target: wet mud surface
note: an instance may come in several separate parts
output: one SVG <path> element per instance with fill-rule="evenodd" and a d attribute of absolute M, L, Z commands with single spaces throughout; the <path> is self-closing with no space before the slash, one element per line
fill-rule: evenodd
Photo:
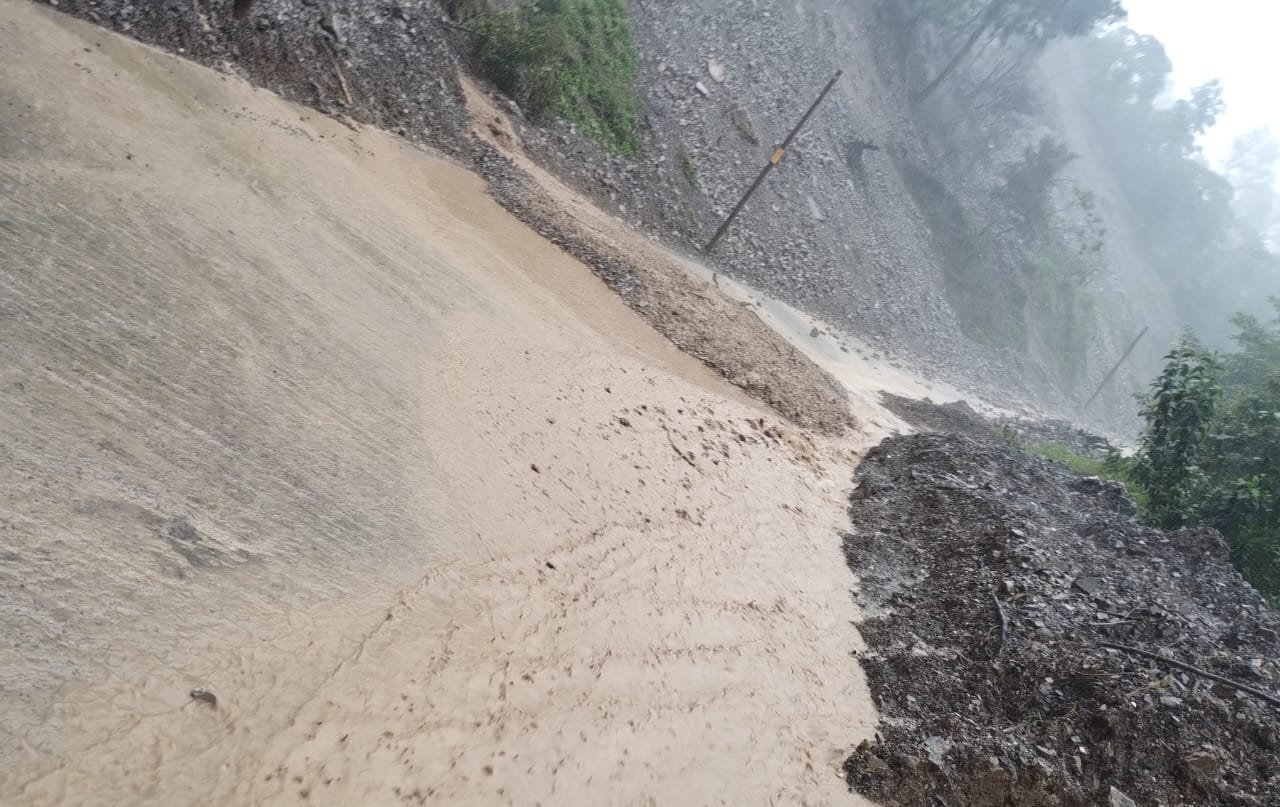
<path fill-rule="evenodd" d="M 0 343 L 10 349 L 0 374 L 0 804 L 11 805 L 401 804 L 826 803 L 850 800 L 839 766 L 876 722 L 847 626 L 858 621 L 837 539 L 857 442 L 829 440 L 785 421 L 650 327 L 592 272 L 497 205 L 482 178 L 375 130 L 321 116 L 238 81 L 24 1 L 1 5 L 0 80 Z"/>

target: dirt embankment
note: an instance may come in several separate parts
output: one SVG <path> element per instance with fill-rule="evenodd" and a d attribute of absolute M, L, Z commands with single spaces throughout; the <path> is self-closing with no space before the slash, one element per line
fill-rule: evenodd
<path fill-rule="evenodd" d="M 938 433 L 891 438 L 870 452 L 858 470 L 845 556 L 860 580 L 858 599 L 868 618 L 860 628 L 869 647 L 861 659 L 883 717 L 878 739 L 861 747 L 845 766 L 852 787 L 889 805 L 962 804 L 968 806 L 1202 805 L 1252 807 L 1280 803 L 1280 618 L 1231 566 L 1222 538 L 1210 529 L 1164 533 L 1135 523 L 1136 507 L 1118 484 L 1078 476 L 1060 465 L 1021 453 L 1004 441 Z"/>
<path fill-rule="evenodd" d="M 679 259 L 593 205 L 537 165 L 524 150 L 510 116 L 497 108 L 475 83 L 464 77 L 461 81 L 472 125 L 474 163 L 490 184 L 489 193 L 512 214 L 586 264 L 652 326 L 680 348 L 799 425 L 837 436 L 854 423 L 847 393 L 833 377 L 762 322 L 752 305 L 733 300 L 717 288 L 687 271 Z"/>

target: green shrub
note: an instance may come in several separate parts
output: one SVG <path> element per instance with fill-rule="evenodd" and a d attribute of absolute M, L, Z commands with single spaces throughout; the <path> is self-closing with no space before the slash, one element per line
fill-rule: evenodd
<path fill-rule="evenodd" d="M 1146 423 L 1138 453 L 1133 458 L 1133 476 L 1148 492 L 1147 518 L 1164 528 L 1203 523 L 1221 530 L 1230 547 L 1233 561 L 1248 580 L 1274 601 L 1280 598 L 1280 317 L 1267 328 L 1250 316 L 1238 316 L 1234 321 L 1239 331 L 1235 338 L 1241 350 L 1222 355 L 1209 352 L 1187 336 L 1168 354 L 1163 374 L 1154 382 L 1143 411 Z"/>
<path fill-rule="evenodd" d="M 1076 158 L 1063 142 L 1046 135 L 1036 147 L 1026 147 L 1022 160 L 1010 168 L 1006 175 L 1005 191 L 1011 209 L 1022 218 L 1024 232 L 1030 235 L 1042 233 L 1049 223 L 1053 214 L 1052 203 L 1054 189 L 1063 169 Z"/>
<path fill-rule="evenodd" d="M 475 58 L 482 73 L 534 118 L 556 114 L 576 124 L 585 133 L 615 153 L 632 154 L 639 152 L 635 91 L 635 49 L 624 0 L 543 0 L 493 11 L 482 11 L 464 20 L 463 25 L 470 35 Z M 454 14 L 475 6 L 454 3 Z"/>
<path fill-rule="evenodd" d="M 1087 351 L 1096 334 L 1096 303 L 1086 284 L 1089 272 L 1088 265 L 1078 255 L 1062 252 L 1051 257 L 1035 255 L 1028 263 L 1028 320 L 1033 331 L 1039 339 L 1058 378 L 1069 385 L 1077 385 L 1083 380 L 1087 365 Z"/>
<path fill-rule="evenodd" d="M 1094 476 L 1123 483 L 1141 509 L 1145 509 L 1147 502 L 1145 491 L 1132 477 L 1130 461 L 1116 453 L 1104 459 L 1098 459 L 1077 453 L 1068 447 L 1056 442 L 1040 442 L 1021 447 L 1028 453 L 1057 462 L 1084 476 Z"/>
<path fill-rule="evenodd" d="M 946 293 L 964 334 L 975 341 L 994 347 L 1025 351 L 1027 341 L 1025 309 L 1028 298 L 1023 286 L 1003 268 L 993 251 L 991 238 L 972 221 L 959 198 L 948 190 L 944 183 L 920 165 L 903 159 L 898 165 L 905 186 L 927 223 L 934 246 L 941 259 Z"/>
<path fill-rule="evenodd" d="M 699 177 L 696 168 L 688 154 L 682 150 L 680 154 L 681 166 L 683 174 L 690 186 L 696 189 L 700 187 Z"/>
<path fill-rule="evenodd" d="M 1146 423 L 1134 468 L 1135 479 L 1148 490 L 1148 515 L 1153 522 L 1164 528 L 1178 528 L 1194 522 L 1210 483 L 1200 462 L 1202 449 L 1210 432 L 1222 392 L 1219 380 L 1220 366 L 1213 355 L 1187 333 L 1167 356 L 1164 372 L 1153 384 L 1142 413 Z"/>

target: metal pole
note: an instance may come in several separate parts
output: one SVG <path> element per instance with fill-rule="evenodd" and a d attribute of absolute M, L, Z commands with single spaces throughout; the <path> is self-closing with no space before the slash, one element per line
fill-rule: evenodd
<path fill-rule="evenodd" d="M 1120 358 L 1106 375 L 1101 382 L 1093 394 L 1078 410 L 1081 415 L 1097 397 L 1111 380 L 1114 375 L 1129 356 L 1146 333 L 1147 333 L 1149 326 L 1144 325 L 1143 329 L 1139 333 Z"/>
<path fill-rule="evenodd" d="M 783 142 L 773 153 L 760 172 L 703 249 L 704 253 L 710 253 L 716 244 L 769 173 L 780 161 L 789 145 L 832 88 L 843 73 L 842 69 L 837 71 Z"/>

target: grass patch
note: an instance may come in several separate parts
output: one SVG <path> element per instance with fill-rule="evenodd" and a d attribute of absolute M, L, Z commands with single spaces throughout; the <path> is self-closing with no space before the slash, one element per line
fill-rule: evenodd
<path fill-rule="evenodd" d="M 470 35 L 478 67 L 497 87 L 516 101 L 533 118 L 558 115 L 577 125 L 581 131 L 615 153 L 631 155 L 639 152 L 635 89 L 635 48 L 625 0 L 541 0 L 496 10 L 482 10 L 462 22 Z M 455 3 L 453 13 L 461 19 L 475 6 Z"/>
<path fill-rule="evenodd" d="M 1129 460 L 1115 455 L 1105 459 L 1098 459 L 1077 453 L 1062 444 L 1054 442 L 1041 442 L 1018 446 L 1027 453 L 1042 457 L 1061 464 L 1084 476 L 1094 476 L 1113 481 L 1121 482 L 1145 513 L 1148 502 L 1143 488 L 1134 481 L 1128 472 Z"/>
<path fill-rule="evenodd" d="M 681 151 L 680 156 L 682 172 L 687 182 L 695 189 L 700 188 L 698 173 L 689 155 L 685 152 Z"/>

